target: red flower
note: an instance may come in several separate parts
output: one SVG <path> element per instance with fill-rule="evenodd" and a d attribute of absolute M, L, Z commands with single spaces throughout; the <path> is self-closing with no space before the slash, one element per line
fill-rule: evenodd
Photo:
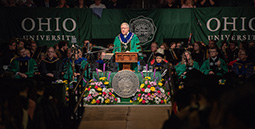
<path fill-rule="evenodd" d="M 168 92 L 168 95 L 170 95 L 170 92 Z"/>
<path fill-rule="evenodd" d="M 96 100 L 96 103 L 99 104 L 100 102 L 100 100 Z"/>
<path fill-rule="evenodd" d="M 163 99 L 162 101 L 161 99 L 161 103 L 164 103 Z"/>
<path fill-rule="evenodd" d="M 142 96 L 140 95 L 142 94 L 138 94 L 138 97 Z"/>
<path fill-rule="evenodd" d="M 142 100 L 142 103 L 145 104 L 145 100 Z"/>
<path fill-rule="evenodd" d="M 151 94 L 149 93 L 146 95 L 151 96 Z"/>
<path fill-rule="evenodd" d="M 117 102 L 117 98 L 115 98 L 116 103 Z"/>
<path fill-rule="evenodd" d="M 147 88 L 151 88 L 150 84 L 149 86 L 148 84 Z"/>
<path fill-rule="evenodd" d="M 140 90 L 143 92 L 146 90 L 143 88 Z"/>
<path fill-rule="evenodd" d="M 89 92 L 91 88 L 88 88 L 88 90 Z"/>
<path fill-rule="evenodd" d="M 91 96 L 91 94 L 87 95 L 90 96 Z"/>
<path fill-rule="evenodd" d="M 103 95 L 106 95 L 106 92 L 103 92 Z"/>
<path fill-rule="evenodd" d="M 109 93 L 110 97 L 112 94 L 110 91 Z"/>
<path fill-rule="evenodd" d="M 160 90 L 157 91 L 159 95 L 161 92 Z"/>
<path fill-rule="evenodd" d="M 95 89 L 99 88 L 97 87 L 99 86 L 95 86 Z"/>

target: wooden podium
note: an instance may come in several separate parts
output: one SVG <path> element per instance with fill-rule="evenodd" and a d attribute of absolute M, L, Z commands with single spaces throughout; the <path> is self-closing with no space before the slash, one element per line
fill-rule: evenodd
<path fill-rule="evenodd" d="M 133 71 L 131 68 L 131 63 L 137 63 L 138 61 L 138 53 L 136 52 L 116 52 L 115 55 L 115 62 L 117 62 L 123 64 L 123 69 L 121 70 L 129 70 Z"/>

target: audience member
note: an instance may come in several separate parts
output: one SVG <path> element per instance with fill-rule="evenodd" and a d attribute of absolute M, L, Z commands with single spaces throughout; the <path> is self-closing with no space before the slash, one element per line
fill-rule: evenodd
<path fill-rule="evenodd" d="M 194 2 L 194 0 L 184 0 L 184 4 L 180 7 L 183 8 L 196 8 L 196 6 Z"/>
<path fill-rule="evenodd" d="M 95 0 L 95 3 L 89 6 L 89 8 L 106 8 L 106 6 L 100 2 L 102 1 L 100 0 Z"/>
<path fill-rule="evenodd" d="M 247 59 L 248 55 L 247 57 L 247 51 L 244 49 L 240 49 L 238 53 L 238 56 L 239 60 L 238 60 L 233 64 L 232 71 L 234 71 L 239 77 L 243 78 L 247 78 L 251 76 L 253 73 L 254 75 L 254 66 L 252 62 Z"/>
<path fill-rule="evenodd" d="M 219 0 L 198 0 L 197 2 L 197 6 L 200 7 L 217 7 L 219 4 Z"/>
<path fill-rule="evenodd" d="M 192 70 L 195 69 L 199 70 L 199 66 L 198 62 L 197 62 L 192 59 L 191 52 L 187 51 L 185 51 L 182 55 L 182 61 L 178 63 L 175 67 L 177 75 L 180 78 L 186 78 L 187 71 L 188 72 Z"/>
<path fill-rule="evenodd" d="M 47 58 L 43 59 L 41 63 L 40 64 L 40 72 L 42 76 L 46 76 L 51 78 L 52 80 L 61 79 L 61 73 L 63 68 L 62 67 L 62 63 L 59 59 L 59 58 L 54 57 L 55 51 L 53 47 L 49 47 L 47 51 Z"/>
<path fill-rule="evenodd" d="M 150 48 L 151 50 L 147 52 L 144 51 L 143 54 L 144 59 L 143 57 L 143 59 L 146 63 L 147 64 L 152 61 L 155 57 L 155 52 L 157 51 L 158 47 L 158 46 L 157 42 L 152 42 Z"/>
<path fill-rule="evenodd" d="M 17 55 L 16 52 L 16 40 L 12 39 L 11 39 L 8 44 L 8 49 L 5 49 L 3 52 L 1 59 L 2 59 L 1 61 L 3 64 L 3 66 L 2 66 L 4 70 L 7 70 L 10 63 L 13 58 Z"/>
<path fill-rule="evenodd" d="M 75 8 L 88 8 L 88 6 L 87 6 L 85 2 L 84 4 L 84 0 L 78 0 L 76 5 Z"/>
<path fill-rule="evenodd" d="M 26 78 L 33 77 L 34 75 L 36 64 L 35 60 L 31 58 L 28 57 L 25 52 L 26 51 L 25 48 L 20 48 L 18 51 L 19 57 L 15 58 L 11 63 L 9 67 L 10 71 L 14 73 L 15 74 L 15 78 Z"/>
<path fill-rule="evenodd" d="M 77 53 L 75 53 L 74 68 L 72 65 L 72 60 L 67 61 L 67 62 L 64 67 L 66 68 L 66 71 L 63 78 L 69 80 L 69 81 L 76 80 L 81 74 L 87 64 L 89 65 L 88 62 L 88 61 L 81 57 L 82 53 L 82 52 L 79 48 Z M 84 75 L 81 76 L 83 76 L 87 79 L 89 78 L 89 74 L 91 70 L 90 70 L 88 65 L 86 72 L 85 70 L 85 72 Z"/>
<path fill-rule="evenodd" d="M 66 55 L 68 47 L 68 42 L 66 41 L 61 41 L 58 43 L 59 49 L 60 50 L 58 50 L 60 54 L 58 58 L 61 60 L 62 60 L 67 57 L 67 53 Z"/>
<path fill-rule="evenodd" d="M 117 1 L 119 0 L 112 0 L 108 3 L 107 8 L 111 9 L 115 8 L 118 9 L 123 8 L 122 5 Z"/>
<path fill-rule="evenodd" d="M 209 58 L 203 62 L 202 67 L 201 65 L 200 71 L 206 75 L 212 75 L 212 74 L 216 75 L 221 76 L 227 72 L 228 72 L 228 69 L 226 64 L 224 60 L 218 57 L 218 52 L 216 48 L 211 48 L 209 49 L 210 57 L 211 58 Z"/>
<path fill-rule="evenodd" d="M 194 47 L 191 55 L 194 61 L 198 62 L 199 64 L 200 67 L 205 59 L 205 53 L 204 53 L 202 44 L 199 42 L 195 42 L 194 45 Z"/>
<path fill-rule="evenodd" d="M 58 8 L 69 8 L 69 5 L 68 5 L 66 0 L 60 0 L 57 6 L 55 7 Z"/>
<path fill-rule="evenodd" d="M 227 49 L 227 51 L 228 63 L 234 60 L 238 57 L 238 51 L 239 51 L 238 47 L 237 42 L 233 41 L 230 41 L 229 44 L 229 49 Z"/>
<path fill-rule="evenodd" d="M 165 0 L 164 5 L 163 4 L 162 8 L 180 8 L 175 4 L 175 0 Z"/>

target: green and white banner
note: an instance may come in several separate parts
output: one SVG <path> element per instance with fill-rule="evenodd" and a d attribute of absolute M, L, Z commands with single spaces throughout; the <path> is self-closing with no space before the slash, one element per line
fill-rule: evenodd
<path fill-rule="evenodd" d="M 164 39 L 188 39 L 191 33 L 192 33 L 191 41 L 203 41 L 207 44 L 208 40 L 215 40 L 219 42 L 223 40 L 248 41 L 255 40 L 255 8 L 241 7 L 235 8 L 206 8 L 184 9 L 164 9 L 142 10 L 116 9 L 103 9 L 101 17 L 95 15 L 91 9 L 67 9 L 45 8 L 37 8 L 33 9 L 27 8 L 1 8 L 0 15 L 1 18 L 0 23 L 0 40 L 7 40 L 13 37 L 32 39 L 36 41 L 41 45 L 53 45 L 62 40 L 71 41 L 72 37 L 76 37 L 78 43 L 80 44 L 86 39 L 114 39 L 120 32 L 120 25 L 122 22 L 126 22 L 130 24 L 130 30 L 138 36 L 141 43 L 145 49 L 148 49 L 151 42 L 155 41 L 161 44 Z"/>

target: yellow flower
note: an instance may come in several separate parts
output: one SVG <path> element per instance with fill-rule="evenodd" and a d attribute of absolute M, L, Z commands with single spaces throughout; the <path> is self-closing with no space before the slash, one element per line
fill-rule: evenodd
<path fill-rule="evenodd" d="M 107 77 L 102 77 L 98 80 L 105 80 L 106 78 Z"/>
<path fill-rule="evenodd" d="M 146 85 L 144 84 L 142 84 L 141 83 L 140 88 L 142 88 Z"/>
<path fill-rule="evenodd" d="M 89 89 L 87 88 L 84 90 L 87 91 Z"/>
<path fill-rule="evenodd" d="M 139 99 L 139 103 L 142 102 L 143 99 Z"/>
<path fill-rule="evenodd" d="M 93 79 L 92 79 L 88 82 L 92 82 Z"/>
<path fill-rule="evenodd" d="M 110 99 L 106 99 L 105 102 L 106 103 L 110 103 Z"/>
<path fill-rule="evenodd" d="M 85 97 L 85 94 L 82 96 Z"/>
<path fill-rule="evenodd" d="M 101 91 L 100 93 L 99 91 L 99 95 L 102 95 Z"/>
<path fill-rule="evenodd" d="M 165 98 L 164 101 L 165 105 L 167 102 Z"/>
<path fill-rule="evenodd" d="M 105 84 L 103 85 L 108 85 L 110 83 L 107 81 L 103 83 Z"/>
<path fill-rule="evenodd" d="M 130 103 L 133 103 L 132 99 L 131 101 L 130 99 Z"/>
<path fill-rule="evenodd" d="M 152 93 L 152 97 L 154 94 L 155 93 Z"/>
<path fill-rule="evenodd" d="M 70 88 L 66 87 L 66 91 L 70 90 L 68 89 Z"/>
<path fill-rule="evenodd" d="M 67 101 L 69 101 L 69 98 L 67 98 Z"/>
<path fill-rule="evenodd" d="M 96 100 L 94 98 L 91 102 L 91 104 L 95 104 L 96 102 Z"/>
<path fill-rule="evenodd" d="M 140 97 L 138 97 L 137 100 L 140 100 Z"/>
<path fill-rule="evenodd" d="M 88 87 L 91 88 L 91 86 Z"/>
<path fill-rule="evenodd" d="M 102 91 L 102 88 L 99 87 L 97 90 L 98 91 Z"/>
<path fill-rule="evenodd" d="M 145 77 L 145 79 L 149 79 L 150 81 L 151 77 L 147 77 L 149 76 Z"/>
<path fill-rule="evenodd" d="M 112 94 L 113 97 L 116 97 L 114 96 L 116 95 Z"/>
<path fill-rule="evenodd" d="M 158 85 L 161 86 L 164 84 L 160 82 L 159 81 Z"/>
<path fill-rule="evenodd" d="M 67 84 L 69 82 L 66 80 L 64 80 L 63 83 Z"/>
<path fill-rule="evenodd" d="M 162 82 L 165 80 L 162 78 L 161 81 Z"/>
<path fill-rule="evenodd" d="M 153 93 L 155 91 L 155 87 L 151 87 L 150 89 Z"/>

